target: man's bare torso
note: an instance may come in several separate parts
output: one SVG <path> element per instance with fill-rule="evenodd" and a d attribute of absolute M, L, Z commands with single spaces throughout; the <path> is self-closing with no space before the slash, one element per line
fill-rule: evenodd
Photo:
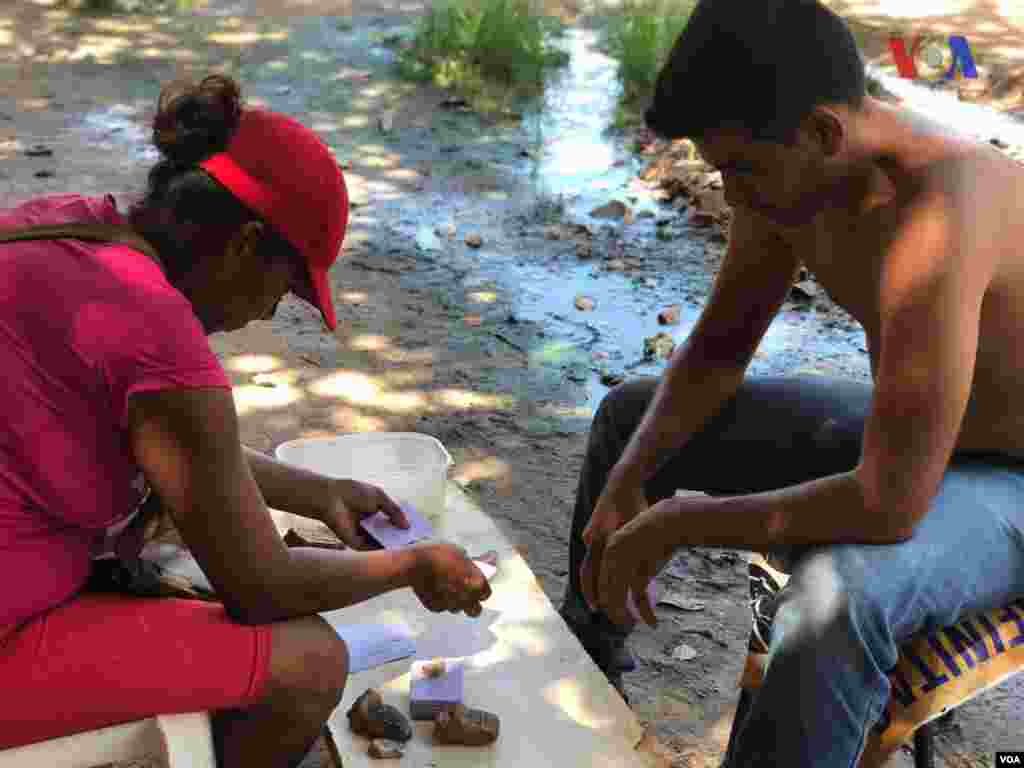
<path fill-rule="evenodd" d="M 1024 204 L 1015 202 L 1024 199 L 1024 168 L 990 147 L 953 140 L 937 135 L 932 146 L 925 150 L 940 158 L 952 160 L 972 186 L 972 194 L 984 201 L 985 231 L 998 241 L 1001 255 L 983 304 L 972 392 L 956 447 L 957 452 L 995 452 L 1024 458 L 1024 254 Z M 891 197 L 862 215 L 831 209 L 820 214 L 813 223 L 786 236 L 831 297 L 862 324 L 867 339 L 873 374 L 877 375 L 880 333 L 879 288 L 881 265 L 904 210 L 899 191 L 894 189 Z"/>

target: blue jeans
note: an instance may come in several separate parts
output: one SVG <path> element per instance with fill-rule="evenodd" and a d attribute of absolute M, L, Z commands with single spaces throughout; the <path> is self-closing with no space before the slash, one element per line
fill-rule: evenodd
<path fill-rule="evenodd" d="M 882 546 L 847 545 L 820 547 L 790 553 L 792 578 L 780 598 L 774 622 L 768 671 L 743 723 L 738 723 L 730 768 L 830 768 L 855 766 L 870 728 L 882 714 L 891 690 L 886 673 L 896 665 L 899 644 L 922 629 L 950 625 L 964 614 L 999 607 L 1024 595 L 1024 464 L 1000 456 L 955 456 L 931 507 L 910 541 Z M 651 503 L 683 488 L 715 494 L 755 493 L 853 469 L 859 459 L 861 432 L 870 402 L 870 384 L 812 377 L 751 379 L 678 454 L 665 463 L 645 488 Z M 642 416 L 657 382 L 643 379 L 610 392 L 596 415 L 577 497 L 570 554 L 570 581 L 563 610 L 573 629 L 594 648 L 593 634 L 616 632 L 599 613 L 581 620 L 578 571 L 585 549 L 580 536 L 608 474 Z"/>

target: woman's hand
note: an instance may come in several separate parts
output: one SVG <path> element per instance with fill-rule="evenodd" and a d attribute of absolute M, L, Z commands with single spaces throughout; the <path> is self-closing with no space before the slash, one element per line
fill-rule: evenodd
<path fill-rule="evenodd" d="M 597 590 L 597 605 L 611 621 L 621 626 L 633 626 L 634 620 L 627 606 L 627 598 L 630 591 L 640 617 L 651 626 L 656 626 L 656 617 L 648 598 L 647 587 L 669 561 L 674 553 L 678 536 L 673 529 L 679 525 L 680 507 L 691 499 L 670 498 L 654 504 L 611 535 L 604 549 Z"/>
<path fill-rule="evenodd" d="M 379 511 L 383 512 L 395 526 L 404 529 L 409 528 L 409 521 L 400 506 L 379 487 L 363 482 L 346 479 L 332 479 L 327 485 L 326 498 L 322 501 L 321 519 L 346 545 L 358 550 L 372 549 L 372 544 L 359 525 L 361 520 L 374 516 Z"/>
<path fill-rule="evenodd" d="M 491 597 L 491 590 L 486 578 L 468 557 L 465 551 L 459 547 L 445 543 L 416 545 L 417 563 L 410 578 L 411 586 L 424 607 L 433 612 L 448 611 L 454 613 L 464 612 L 471 617 L 478 617 L 482 611 L 481 603 Z"/>

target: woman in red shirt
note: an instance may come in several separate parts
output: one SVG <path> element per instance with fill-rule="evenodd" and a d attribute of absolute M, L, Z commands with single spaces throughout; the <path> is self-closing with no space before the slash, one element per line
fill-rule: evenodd
<path fill-rule="evenodd" d="M 111 239 L 61 236 L 0 245 L 0 501 L 0 749 L 163 713 L 211 710 L 220 765 L 247 767 L 297 765 L 339 701 L 347 677 L 348 649 L 317 613 L 350 606 L 395 588 L 413 587 L 426 609 L 479 615 L 490 593 L 486 581 L 461 549 L 447 544 L 421 545 L 398 551 L 364 551 L 357 522 L 383 509 L 397 525 L 407 525 L 400 508 L 377 487 L 302 471 L 242 448 L 229 380 L 206 342 L 208 333 L 233 330 L 269 315 L 288 289 L 316 305 L 330 329 L 336 327 L 327 272 L 339 253 L 347 222 L 348 195 L 335 159 L 314 133 L 288 116 L 243 105 L 235 82 L 215 75 L 197 84 L 174 84 L 160 95 L 153 139 L 163 158 L 150 172 L 147 195 L 123 217 L 110 198 L 58 194 L 0 212 L 0 232 L 38 225 L 86 224 Z M 157 494 L 222 602 L 150 599 L 82 592 L 93 561 L 142 501 L 148 487 Z M 268 505 L 326 522 L 353 550 L 286 548 L 270 518 Z"/>

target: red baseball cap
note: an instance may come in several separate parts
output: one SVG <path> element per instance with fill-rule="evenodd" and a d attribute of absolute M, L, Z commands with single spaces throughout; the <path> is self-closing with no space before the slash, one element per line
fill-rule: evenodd
<path fill-rule="evenodd" d="M 333 155 L 314 132 L 289 116 L 261 108 L 245 107 L 241 113 L 238 127 L 225 150 L 202 161 L 200 166 L 262 218 L 299 251 L 305 263 L 309 285 L 292 285 L 292 291 L 318 308 L 328 328 L 334 331 L 336 322 L 328 271 L 338 257 L 347 226 L 349 200 L 343 175 Z"/>

